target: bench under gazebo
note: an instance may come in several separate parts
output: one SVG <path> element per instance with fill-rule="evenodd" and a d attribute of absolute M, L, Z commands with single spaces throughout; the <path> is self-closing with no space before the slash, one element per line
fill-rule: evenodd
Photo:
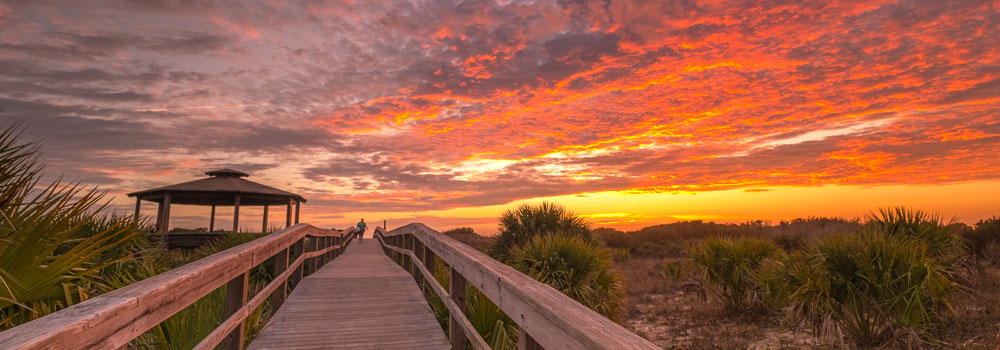
<path fill-rule="evenodd" d="M 171 248 L 194 248 L 223 234 L 225 231 L 215 232 L 216 206 L 233 206 L 234 210 L 232 232 L 239 232 L 239 214 L 241 206 L 263 206 L 264 213 L 262 227 L 262 232 L 266 232 L 268 227 L 268 211 L 270 206 L 287 206 L 285 227 L 299 222 L 299 214 L 300 204 L 306 202 L 302 196 L 244 179 L 250 175 L 230 168 L 206 172 L 207 178 L 161 187 L 131 193 L 127 196 L 136 198 L 135 217 L 139 218 L 142 200 L 158 203 L 156 226 L 157 230 Z M 211 211 L 208 233 L 179 233 L 175 235 L 169 232 L 170 212 L 171 204 L 211 206 Z"/>

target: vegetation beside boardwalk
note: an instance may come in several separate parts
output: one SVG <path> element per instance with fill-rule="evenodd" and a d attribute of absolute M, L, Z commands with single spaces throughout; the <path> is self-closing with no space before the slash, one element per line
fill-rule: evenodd
<path fill-rule="evenodd" d="M 946 221 L 939 217 L 908 207 L 878 209 L 863 219 L 805 218 L 770 225 L 762 221 L 728 224 L 694 221 L 658 225 L 630 233 L 604 228 L 591 230 L 591 235 L 528 234 L 516 233 L 509 237 L 526 236 L 521 244 L 501 255 L 496 247 L 485 249 L 525 273 L 551 285 L 596 310 L 595 303 L 585 301 L 559 281 L 551 281 L 548 276 L 578 273 L 590 265 L 563 247 L 568 239 L 591 247 L 607 262 L 612 261 L 625 294 L 620 298 L 621 320 L 627 327 L 669 349 L 748 349 L 875 348 L 994 349 L 1000 329 L 1000 268 L 1000 216 L 982 220 L 971 226 Z M 465 232 L 454 238 L 481 241 L 486 238 Z M 508 216 L 539 211 L 539 207 L 508 211 Z M 507 229 L 503 222 L 531 222 L 534 218 L 501 221 L 500 233 Z M 532 265 L 517 261 L 531 250 Z M 547 267 L 544 273 L 532 269 L 538 264 Z M 515 240 L 498 238 L 493 245 Z M 533 226 L 518 223 L 513 229 Z"/>
<path fill-rule="evenodd" d="M 57 180 L 50 183 L 42 183 L 44 163 L 36 143 L 22 141 L 22 127 L 15 125 L 0 126 L 0 252 L 0 332 L 79 303 L 93 297 L 156 275 L 187 263 L 257 238 L 260 234 L 240 233 L 226 235 L 209 245 L 193 251 L 176 251 L 166 249 L 155 236 L 151 225 L 130 215 L 109 214 L 104 193 L 93 187 Z M 174 349 L 190 349 L 222 322 L 225 290 L 223 286 L 131 342 L 136 348 Z M 269 314 L 269 307 L 266 303 L 248 318 L 247 334 L 250 339 L 259 331 Z M 251 293 L 261 290 L 271 278 L 265 265 L 251 271 Z"/>

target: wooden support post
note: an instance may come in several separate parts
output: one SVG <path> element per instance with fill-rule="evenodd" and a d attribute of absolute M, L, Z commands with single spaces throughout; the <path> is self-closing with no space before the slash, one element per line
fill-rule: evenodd
<path fill-rule="evenodd" d="M 160 231 L 162 235 L 165 243 L 166 241 L 166 234 L 169 229 L 169 224 L 171 204 L 171 194 L 168 192 L 164 195 L 162 211 L 163 210 L 162 216 L 163 216 L 161 224 Z"/>
<path fill-rule="evenodd" d="M 543 350 L 543 348 L 532 338 L 524 331 L 522 327 L 518 326 L 518 350 Z"/>
<path fill-rule="evenodd" d="M 286 218 L 286 227 L 288 227 L 292 226 L 292 208 L 294 199 L 289 199 L 289 201 L 287 205 Z"/>
<path fill-rule="evenodd" d="M 433 251 L 425 246 L 423 251 L 424 257 L 424 264 L 427 269 L 431 274 L 433 276 L 435 272 L 436 259 Z M 428 296 L 432 293 L 430 288 L 425 288 L 425 295 Z"/>
<path fill-rule="evenodd" d="M 223 319 L 227 319 L 245 305 L 247 301 L 247 292 L 248 288 L 249 272 L 245 272 L 228 282 L 226 289 L 225 311 Z M 233 350 L 242 350 L 244 346 L 244 342 L 245 320 L 225 338 L 222 344 L 222 349 Z"/>
<path fill-rule="evenodd" d="M 450 321 L 449 330 L 452 349 L 466 349 L 467 337 L 458 321 L 458 317 L 465 317 L 466 307 L 466 283 L 465 278 L 452 266 L 450 269 L 450 285 L 449 292 L 453 300 L 457 305 L 463 315 L 459 316 L 453 315 L 449 317 Z"/>
<path fill-rule="evenodd" d="M 267 231 L 268 217 L 268 212 L 269 206 L 265 204 L 263 210 L 263 218 L 262 229 L 261 233 L 266 233 Z"/>
<path fill-rule="evenodd" d="M 328 242 L 327 237 L 320 237 L 319 240 L 320 244 L 319 245 L 319 249 L 322 250 L 328 247 L 329 246 Z M 322 268 L 326 263 L 326 257 L 327 253 L 324 253 L 319 256 L 318 255 L 319 264 L 319 268 Z"/>
<path fill-rule="evenodd" d="M 274 261 L 273 276 L 277 277 L 287 269 L 289 258 L 289 248 L 285 248 L 274 256 Z M 272 310 L 277 310 L 283 303 L 287 295 L 287 280 L 285 283 L 281 283 L 274 292 L 270 296 Z"/>
<path fill-rule="evenodd" d="M 159 232 L 161 228 L 162 224 L 163 205 L 163 201 L 159 201 L 157 206 L 156 217 L 156 225 L 155 227 L 157 232 Z"/>
<path fill-rule="evenodd" d="M 317 269 L 317 261 L 318 257 L 308 259 L 306 262 L 310 267 L 308 274 L 310 275 L 314 273 Z M 310 237 L 309 252 L 313 252 L 317 251 L 318 247 L 318 237 Z"/>
<path fill-rule="evenodd" d="M 336 245 L 334 241 L 335 241 L 335 237 L 329 236 L 331 237 L 326 237 L 327 241 L 328 242 L 327 247 L 332 247 Z M 333 260 L 334 256 L 334 252 L 335 251 L 331 250 L 330 251 L 326 253 L 326 261 L 328 262 Z"/>
<path fill-rule="evenodd" d="M 240 194 L 236 194 L 234 204 L 234 211 L 233 228 L 233 232 L 236 233 L 239 231 L 239 220 L 240 198 Z"/>
<path fill-rule="evenodd" d="M 141 203 L 141 196 L 136 195 L 136 203 L 134 217 L 134 218 L 137 223 L 140 217 Z"/>
<path fill-rule="evenodd" d="M 409 255 L 402 255 L 403 266 L 406 271 L 412 275 L 412 264 L 411 259 Z M 411 250 L 412 246 L 411 243 L 413 238 L 409 235 L 406 235 L 402 237 L 403 239 L 403 249 Z"/>
<path fill-rule="evenodd" d="M 300 203 L 301 202 L 297 201 L 295 203 L 295 214 L 294 223 L 297 224 L 300 222 Z"/>
<path fill-rule="evenodd" d="M 214 232 L 216 211 L 216 205 L 212 203 L 211 208 L 210 221 L 209 232 Z"/>
<path fill-rule="evenodd" d="M 413 261 L 413 264 L 421 264 L 424 256 L 423 252 L 424 248 L 423 244 L 418 240 L 414 236 L 412 247 L 413 252 L 417 257 L 417 261 Z M 412 273 L 415 281 L 424 293 L 426 291 L 426 286 L 423 280 L 423 276 L 420 272 L 419 268 L 413 265 L 412 269 Z"/>
<path fill-rule="evenodd" d="M 297 285 L 299 281 L 303 278 L 303 271 L 305 263 L 298 265 L 295 272 L 290 277 L 293 283 L 291 284 L 293 287 Z M 294 245 L 294 250 L 296 253 L 295 255 L 296 259 L 303 254 L 304 242 L 305 238 L 304 237 L 298 241 Z"/>
<path fill-rule="evenodd" d="M 343 242 L 341 242 L 341 237 L 337 236 L 333 236 L 335 237 L 331 237 L 334 245 L 339 245 Z M 336 259 L 339 255 L 340 248 L 337 249 L 332 251 L 331 250 L 332 258 L 332 259 Z"/>

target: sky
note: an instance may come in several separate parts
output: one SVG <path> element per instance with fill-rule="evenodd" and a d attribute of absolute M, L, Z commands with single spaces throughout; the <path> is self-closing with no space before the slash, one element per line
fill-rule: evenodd
<path fill-rule="evenodd" d="M 672 0 L 404 1 L 42 1 L 0 0 L 0 122 L 25 121 L 30 136 L 42 143 L 50 174 L 107 190 L 112 210 L 130 211 L 135 202 L 124 193 L 205 177 L 202 172 L 227 167 L 249 172 L 252 180 L 304 195 L 303 222 L 343 228 L 361 218 L 394 226 L 419 221 L 440 229 L 469 226 L 489 235 L 504 209 L 544 200 L 562 204 L 600 226 L 630 229 L 682 220 L 733 222 L 755 219 L 775 221 L 807 216 L 857 217 L 882 206 L 907 205 L 969 222 L 1000 213 L 1000 6 L 995 1 L 676 1 Z M 173 226 L 206 227 L 207 208 L 175 207 Z M 260 209 L 242 209 L 241 223 L 260 219 Z M 226 227 L 227 211 L 220 209 L 219 227 Z M 142 213 L 152 215 L 156 204 L 146 204 Z M 272 222 L 280 221 L 281 209 L 272 211 Z"/>

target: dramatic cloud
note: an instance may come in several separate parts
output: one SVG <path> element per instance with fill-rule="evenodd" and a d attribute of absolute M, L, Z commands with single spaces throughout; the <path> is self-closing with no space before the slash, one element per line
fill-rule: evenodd
<path fill-rule="evenodd" d="M 414 212 L 497 205 L 523 199 L 603 191 L 646 193 L 740 190 L 758 194 L 777 186 L 935 184 L 1000 180 L 1000 11 L 994 1 L 810 1 L 800 2 L 588 0 L 526 1 L 356 1 L 244 2 L 237 6 L 211 1 L 10 2 L 0 7 L 0 102 L 6 119 L 26 120 L 45 145 L 54 171 L 102 185 L 114 194 L 189 179 L 210 168 L 230 166 L 254 171 L 255 179 L 304 193 L 318 218 L 338 222 L 341 212 Z"/>

